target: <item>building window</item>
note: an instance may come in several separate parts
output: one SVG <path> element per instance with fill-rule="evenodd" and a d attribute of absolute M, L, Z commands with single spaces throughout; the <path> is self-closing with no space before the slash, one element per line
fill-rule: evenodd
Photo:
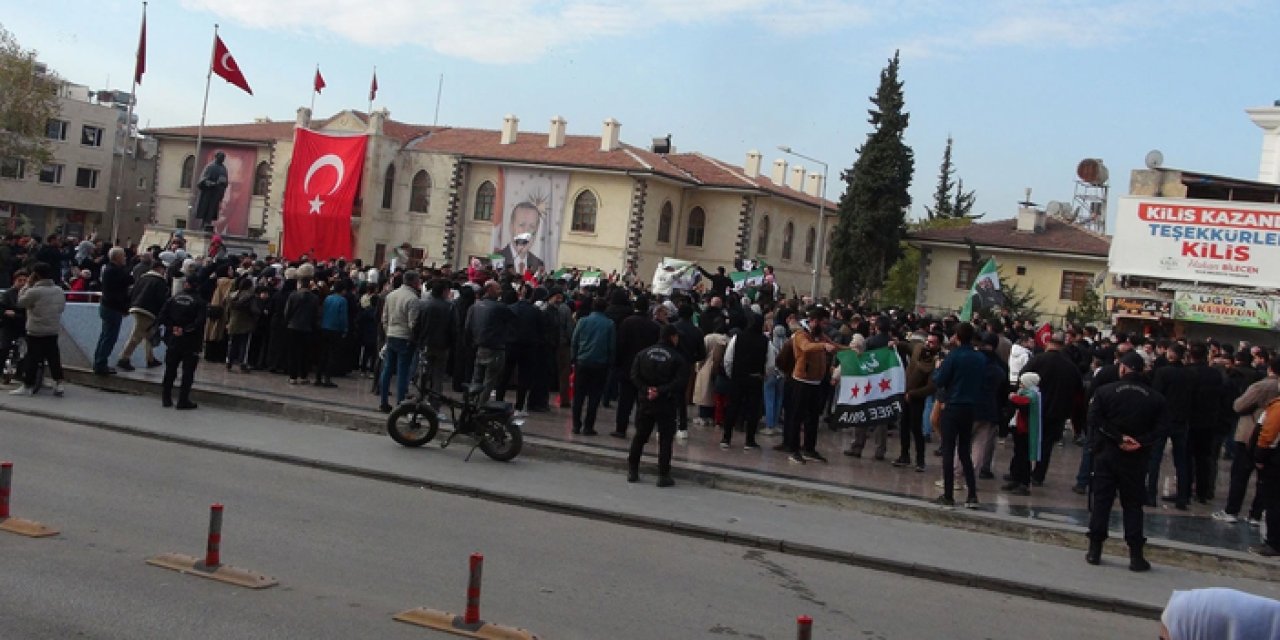
<path fill-rule="evenodd" d="M 694 207 L 690 213 L 686 233 L 686 245 L 693 247 L 703 247 L 706 218 L 704 210 L 700 207 Z"/>
<path fill-rule="evenodd" d="M 1021 276 L 1025 276 L 1027 272 L 1027 267 L 1020 265 L 1016 267 L 1016 275 Z"/>
<path fill-rule="evenodd" d="M 76 187 L 96 189 L 99 175 L 99 169 L 94 169 L 81 167 L 77 168 L 76 181 Z"/>
<path fill-rule="evenodd" d="M 962 260 L 957 262 L 957 267 L 955 285 L 956 289 L 968 290 L 971 287 L 976 274 L 973 261 Z"/>
<path fill-rule="evenodd" d="M 816 250 L 816 229 L 811 226 L 808 230 L 807 234 L 804 261 L 805 264 L 813 264 Z"/>
<path fill-rule="evenodd" d="M 673 221 L 673 207 L 669 201 L 664 203 L 660 215 L 657 236 L 657 243 L 669 244 L 671 241 L 671 236 Z"/>
<path fill-rule="evenodd" d="M 383 209 L 390 209 L 392 206 L 392 193 L 396 192 L 396 165 L 390 164 L 387 167 L 387 172 L 383 176 Z"/>
<path fill-rule="evenodd" d="M 46 137 L 55 140 L 65 140 L 69 123 L 66 121 L 55 119 L 47 120 L 46 131 Z"/>
<path fill-rule="evenodd" d="M 583 191 L 575 200 L 570 230 L 575 231 L 592 233 L 595 231 L 598 203 L 596 196 L 590 191 Z"/>
<path fill-rule="evenodd" d="M 381 269 L 384 265 L 386 258 L 387 245 L 384 243 L 377 243 L 375 246 L 375 254 L 373 266 Z"/>
<path fill-rule="evenodd" d="M 1063 271 L 1060 290 L 1060 300 L 1069 300 L 1075 302 L 1081 302 L 1084 298 L 1085 293 L 1088 289 L 1092 288 L 1093 274 L 1084 272 Z"/>
<path fill-rule="evenodd" d="M 64 165 L 58 164 L 47 164 L 42 167 L 39 178 L 40 182 L 51 184 L 61 184 Z"/>
<path fill-rule="evenodd" d="M 96 147 L 102 146 L 102 141 L 104 129 L 100 127 L 88 125 L 82 125 L 82 135 L 81 144 L 85 146 Z"/>
<path fill-rule="evenodd" d="M 192 185 L 195 159 L 193 155 L 189 155 L 183 160 L 182 169 L 180 175 L 180 189 L 190 189 Z"/>
<path fill-rule="evenodd" d="M 789 220 L 784 228 L 781 256 L 782 260 L 790 260 L 792 257 L 792 253 L 794 234 L 794 224 Z"/>
<path fill-rule="evenodd" d="M 430 203 L 431 179 L 429 174 L 426 170 L 422 170 L 416 173 L 412 181 L 409 208 L 409 212 L 428 213 Z"/>
<path fill-rule="evenodd" d="M 763 256 L 767 255 L 767 251 L 770 231 L 770 218 L 766 215 L 761 218 L 758 235 L 756 252 L 758 256 Z"/>
<path fill-rule="evenodd" d="M 0 177 L 4 178 L 23 179 L 25 176 L 25 163 L 22 159 L 16 158 L 5 158 L 0 161 Z"/>
<path fill-rule="evenodd" d="M 493 216 L 493 209 L 496 197 L 496 189 L 493 183 L 489 181 L 484 181 L 477 190 L 473 218 L 478 221 L 491 221 Z"/>
<path fill-rule="evenodd" d="M 142 191 L 146 191 L 148 188 L 148 184 L 146 176 L 139 176 L 137 182 L 137 190 Z"/>
<path fill-rule="evenodd" d="M 264 161 L 259 163 L 256 168 L 255 173 L 252 196 L 266 196 L 270 179 L 270 168 L 268 163 Z"/>

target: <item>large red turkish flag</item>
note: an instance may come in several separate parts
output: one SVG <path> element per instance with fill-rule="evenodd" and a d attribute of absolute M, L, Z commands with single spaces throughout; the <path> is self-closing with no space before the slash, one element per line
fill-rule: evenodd
<path fill-rule="evenodd" d="M 351 256 L 351 221 L 353 204 L 360 187 L 368 136 L 330 136 L 299 128 L 295 130 L 295 143 L 284 194 L 282 256 L 290 261 L 305 254 L 318 259 L 332 259 Z"/>

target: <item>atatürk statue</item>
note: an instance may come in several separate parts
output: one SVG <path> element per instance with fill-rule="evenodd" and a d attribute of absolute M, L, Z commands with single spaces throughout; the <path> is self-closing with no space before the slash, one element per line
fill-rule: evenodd
<path fill-rule="evenodd" d="M 220 151 L 215 153 L 213 162 L 206 166 L 197 185 L 199 192 L 196 204 L 195 218 L 199 223 L 199 229 L 212 225 L 219 215 L 220 206 L 228 185 L 228 172 L 224 165 L 225 154 Z"/>

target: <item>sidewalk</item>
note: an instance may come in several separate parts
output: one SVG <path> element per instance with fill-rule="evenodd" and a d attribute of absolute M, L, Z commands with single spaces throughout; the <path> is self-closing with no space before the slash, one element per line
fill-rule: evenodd
<path fill-rule="evenodd" d="M 0 409 L 58 419 L 152 437 L 525 505 L 531 507 L 720 540 L 729 543 L 843 562 L 927 578 L 1136 615 L 1156 616 L 1172 590 L 1224 585 L 1275 598 L 1280 596 L 1280 583 L 1221 576 L 1158 564 L 1150 575 L 1129 573 L 1122 558 L 1107 555 L 1101 568 L 1084 564 L 1081 551 L 816 505 L 718 490 L 683 482 L 669 491 L 654 488 L 652 466 L 645 465 L 642 484 L 629 484 L 615 471 L 525 457 L 508 464 L 495 463 L 479 455 L 464 464 L 462 448 L 402 448 L 385 437 L 339 429 L 324 429 L 288 420 L 205 407 L 193 412 L 177 412 L 133 396 L 70 385 L 65 398 L 0 395 Z M 1123 543 L 1113 539 L 1106 550 L 1122 554 Z M 0 454 L 3 449 L 4 427 L 0 427 Z"/>

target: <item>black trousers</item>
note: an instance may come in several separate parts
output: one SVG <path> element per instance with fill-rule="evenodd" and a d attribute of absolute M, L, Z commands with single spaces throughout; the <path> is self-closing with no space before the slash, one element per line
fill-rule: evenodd
<path fill-rule="evenodd" d="M 34 387 L 40 365 L 47 363 L 51 377 L 56 381 L 60 381 L 64 379 L 58 344 L 58 336 L 40 336 L 26 335 L 27 353 L 24 363 L 23 382 L 26 387 Z"/>
<path fill-rule="evenodd" d="M 816 450 L 819 420 L 823 409 L 824 391 L 822 384 L 808 384 L 792 380 L 789 385 L 791 402 L 787 410 L 787 418 L 784 426 L 783 443 L 786 449 L 793 452 L 802 450 L 811 452 Z"/>
<path fill-rule="evenodd" d="M 250 339 L 253 334 L 249 333 L 233 334 L 229 336 L 229 343 L 227 364 L 247 366 L 249 361 L 247 351 Z"/>
<path fill-rule="evenodd" d="M 1264 542 L 1276 550 L 1280 552 L 1280 461 L 1270 461 L 1259 472 L 1259 490 L 1262 495 L 1262 501 L 1266 519 L 1267 537 Z M 1251 454 L 1247 452 L 1237 452 L 1240 457 L 1252 458 Z"/>
<path fill-rule="evenodd" d="M 1215 454 L 1215 434 L 1211 428 L 1193 428 L 1188 431 L 1187 446 L 1187 456 L 1190 468 L 1189 473 L 1194 484 L 1194 495 L 1199 499 L 1206 502 L 1214 497 L 1216 466 L 1214 458 Z"/>
<path fill-rule="evenodd" d="M 290 378 L 305 380 L 308 376 L 308 354 L 311 347 L 311 333 L 307 331 L 288 329 L 288 343 L 286 348 L 287 372 Z"/>
<path fill-rule="evenodd" d="M 199 361 L 199 352 L 194 348 L 178 345 L 167 345 L 165 359 L 165 369 L 162 380 L 162 401 L 166 404 L 171 404 L 173 387 L 180 366 L 182 371 L 182 377 L 179 389 L 179 403 L 190 403 L 190 394 L 194 378 L 194 374 Z"/>
<path fill-rule="evenodd" d="M 1029 433 L 1018 433 L 1015 427 L 1012 434 L 1014 445 L 1014 452 L 1010 461 L 1009 472 L 1012 480 L 1024 486 L 1030 486 L 1031 482 L 1032 470 L 1029 454 L 1030 442 Z"/>
<path fill-rule="evenodd" d="M 763 376 L 761 375 L 733 381 L 733 389 L 726 405 L 724 432 L 721 442 L 730 443 L 733 430 L 737 429 L 745 433 L 745 444 L 756 445 L 756 434 L 763 407 Z"/>
<path fill-rule="evenodd" d="M 669 399 L 660 399 L 656 402 L 643 402 L 638 405 L 636 413 L 636 430 L 632 441 L 628 458 L 629 469 L 637 471 L 644 450 L 656 425 L 659 438 L 658 473 L 662 476 L 670 476 L 673 443 L 676 429 L 676 412 Z M 604 377 L 601 375 L 601 392 L 603 392 Z M 575 390 L 575 407 L 578 395 Z M 676 402 L 677 404 L 684 398 L 680 397 Z"/>
<path fill-rule="evenodd" d="M 624 376 L 621 380 L 619 385 L 615 424 L 615 432 L 625 434 L 627 430 L 631 415 L 636 406 L 638 390 L 628 376 Z"/>
<path fill-rule="evenodd" d="M 342 362 L 343 358 L 344 340 L 341 331 L 321 330 L 320 337 L 315 346 L 316 359 L 315 366 L 316 382 L 322 382 L 341 372 L 343 366 Z"/>
<path fill-rule="evenodd" d="M 1034 482 L 1040 485 L 1044 482 L 1054 448 L 1058 441 L 1062 439 L 1065 427 L 1065 418 L 1045 418 L 1043 422 L 1041 458 L 1035 465 L 1031 475 Z"/>
<path fill-rule="evenodd" d="M 974 413 L 972 405 L 958 405 L 950 403 L 944 407 L 941 418 L 943 462 L 944 496 L 954 498 L 954 464 L 957 453 L 960 460 L 969 498 L 976 498 L 976 475 L 971 456 L 971 443 L 974 420 Z"/>
<path fill-rule="evenodd" d="M 1253 458 L 1245 443 L 1235 441 L 1230 476 L 1230 482 L 1226 504 L 1224 509 L 1227 514 L 1239 515 L 1241 511 L 1250 480 L 1256 468 Z M 1261 520 L 1263 509 L 1261 490 L 1261 474 L 1258 480 L 1259 486 L 1255 488 L 1255 494 L 1248 513 L 1249 518 Z"/>
<path fill-rule="evenodd" d="M 608 370 L 608 365 L 594 365 L 577 363 L 574 370 L 574 392 L 572 408 L 572 423 L 574 432 L 594 430 L 597 412 L 607 382 Z M 583 411 L 584 403 L 586 407 L 586 414 L 584 420 Z"/>
<path fill-rule="evenodd" d="M 915 401 L 907 400 L 904 405 L 905 410 L 902 420 L 902 426 L 900 435 L 901 449 L 899 459 L 903 461 L 910 461 L 911 444 L 914 440 L 916 453 L 915 460 L 917 466 L 923 467 L 925 463 L 925 453 L 923 429 L 924 409 L 924 399 Z"/>
<path fill-rule="evenodd" d="M 1149 455 L 1144 449 L 1131 453 L 1122 452 L 1116 444 L 1104 443 L 1101 449 L 1093 454 L 1093 469 L 1090 496 L 1090 516 L 1088 537 L 1095 542 L 1107 539 L 1111 511 L 1118 492 L 1123 512 L 1124 536 L 1130 547 L 1141 547 L 1145 540 L 1143 529 L 1143 506 L 1146 496 L 1145 479 Z"/>

